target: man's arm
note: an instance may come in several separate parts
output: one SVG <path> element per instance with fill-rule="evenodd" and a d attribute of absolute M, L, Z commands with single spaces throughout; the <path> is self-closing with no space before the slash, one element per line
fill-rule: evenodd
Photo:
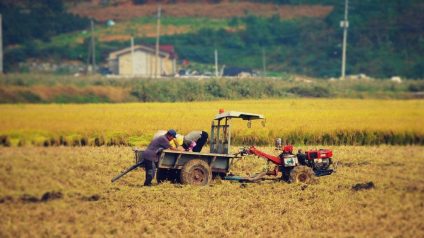
<path fill-rule="evenodd" d="M 179 147 L 177 142 L 174 138 L 173 143 L 170 143 L 170 141 L 166 141 L 166 145 L 164 142 L 163 146 L 166 150 L 167 149 L 175 151 L 182 151 L 184 150 L 183 147 Z"/>
<path fill-rule="evenodd" d="M 169 150 L 178 151 L 184 151 L 184 148 L 182 146 L 176 147 L 171 147 L 173 146 L 169 147 Z"/>

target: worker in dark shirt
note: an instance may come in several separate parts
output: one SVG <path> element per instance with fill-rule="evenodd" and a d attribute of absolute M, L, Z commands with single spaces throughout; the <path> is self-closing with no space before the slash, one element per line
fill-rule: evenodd
<path fill-rule="evenodd" d="M 161 151 L 166 149 L 177 150 L 177 148 L 171 146 L 169 142 L 175 138 L 177 133 L 174 129 L 169 129 L 165 135 L 159 136 L 152 140 L 145 151 L 141 153 L 144 160 L 144 164 L 146 173 L 146 177 L 145 181 L 144 186 L 151 186 L 152 181 L 155 176 L 156 170 L 156 163 L 158 162 Z"/>

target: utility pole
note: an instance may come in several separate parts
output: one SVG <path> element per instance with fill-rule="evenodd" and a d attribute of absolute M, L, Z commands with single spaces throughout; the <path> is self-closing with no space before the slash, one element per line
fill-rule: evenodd
<path fill-rule="evenodd" d="M 218 53 L 217 49 L 214 50 L 215 64 L 215 76 L 218 77 L 219 77 L 218 62 Z"/>
<path fill-rule="evenodd" d="M 0 75 L 3 74 L 3 49 L 2 32 L 2 16 L 0 13 Z"/>
<path fill-rule="evenodd" d="M 156 46 L 156 51 L 155 68 L 155 77 L 158 78 L 160 77 L 160 65 L 159 52 L 160 34 L 160 27 L 161 9 L 161 5 L 158 6 L 157 21 L 157 29 Z"/>
<path fill-rule="evenodd" d="M 262 55 L 263 71 L 263 77 L 266 77 L 266 54 L 265 49 L 264 47 L 262 51 Z"/>
<path fill-rule="evenodd" d="M 340 26 L 344 29 L 343 36 L 343 47 L 342 56 L 341 75 L 341 80 L 345 80 L 346 64 L 346 57 L 347 39 L 347 30 L 349 26 L 348 17 L 348 0 L 345 0 L 345 5 L 344 20 L 340 22 Z"/>
<path fill-rule="evenodd" d="M 132 67 L 132 75 L 134 78 L 135 74 L 135 62 L 134 47 L 134 37 L 131 37 L 131 51 Z"/>
<path fill-rule="evenodd" d="M 91 45 L 92 51 L 91 49 L 92 57 L 92 72 L 96 72 L 96 62 L 95 55 L 96 57 L 95 48 L 95 44 L 94 27 L 94 22 L 91 18 Z"/>

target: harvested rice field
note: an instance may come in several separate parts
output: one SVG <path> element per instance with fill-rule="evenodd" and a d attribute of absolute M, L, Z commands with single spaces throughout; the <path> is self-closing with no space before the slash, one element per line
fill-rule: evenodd
<path fill-rule="evenodd" d="M 304 184 L 267 180 L 256 183 L 245 183 L 216 180 L 209 186 L 199 187 L 168 183 L 156 184 L 152 187 L 143 187 L 144 171 L 139 169 L 130 173 L 115 183 L 109 182 L 112 177 L 134 162 L 131 147 L 26 147 L 0 147 L 0 212 L 2 216 L 0 224 L 0 237 L 221 237 L 394 237 L 424 237 L 424 179 L 422 175 L 424 168 L 424 146 L 326 146 L 334 151 L 334 159 L 338 164 L 336 173 L 319 178 L 317 184 Z M 250 156 L 234 164 L 231 171 L 235 174 L 260 172 L 266 164 L 263 159 Z M 275 153 L 272 148 L 261 147 L 270 153 Z M 306 146 L 302 149 L 316 148 Z"/>

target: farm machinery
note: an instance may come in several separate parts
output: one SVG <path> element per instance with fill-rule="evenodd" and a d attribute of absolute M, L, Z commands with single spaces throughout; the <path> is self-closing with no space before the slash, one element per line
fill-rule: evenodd
<path fill-rule="evenodd" d="M 241 149 L 240 153 L 243 155 L 255 155 L 259 157 L 264 158 L 268 161 L 276 165 L 273 170 L 266 171 L 266 172 L 256 176 L 252 179 L 247 178 L 247 181 L 254 181 L 261 178 L 266 175 L 272 175 L 277 176 L 280 171 L 282 174 L 282 180 L 289 182 L 300 182 L 307 183 L 313 181 L 315 176 L 321 176 L 328 175 L 334 172 L 334 170 L 329 168 L 332 163 L 332 151 L 327 149 L 311 150 L 307 151 L 304 153 L 300 149 L 296 155 L 293 154 L 293 145 L 285 145 L 283 148 L 281 153 L 277 156 L 266 153 L 253 146 Z M 278 151 L 281 148 L 277 147 Z M 244 180 L 242 177 L 240 180 Z"/>
<path fill-rule="evenodd" d="M 260 180 L 269 175 L 277 176 L 281 171 L 283 180 L 289 182 L 302 182 L 307 183 L 313 180 L 315 176 L 330 175 L 334 170 L 329 168 L 332 163 L 332 151 L 324 149 L 316 150 L 309 150 L 304 153 L 300 150 L 295 156 L 293 153 L 293 145 L 287 145 L 282 148 L 278 145 L 279 156 L 275 156 L 261 151 L 254 146 L 240 149 L 238 153 L 231 153 L 231 123 L 232 119 L 241 119 L 247 121 L 247 125 L 250 129 L 253 120 L 261 120 L 264 127 L 265 125 L 265 119 L 263 115 L 250 113 L 232 111 L 228 112 L 221 111 L 212 121 L 209 142 L 210 149 L 209 153 L 198 152 L 163 150 L 158 153 L 159 159 L 157 166 L 157 179 L 158 183 L 168 180 L 185 184 L 202 185 L 206 185 L 211 181 L 213 177 L 220 177 L 226 180 L 233 180 L 251 182 Z M 275 169 L 258 174 L 252 177 L 241 177 L 232 175 L 229 171 L 231 166 L 236 159 L 241 159 L 248 155 L 255 155 L 275 164 Z M 135 164 L 112 179 L 112 183 L 117 180 L 129 172 L 139 167 L 143 167 L 143 159 L 141 155 L 144 149 L 134 148 L 135 160 Z"/>

